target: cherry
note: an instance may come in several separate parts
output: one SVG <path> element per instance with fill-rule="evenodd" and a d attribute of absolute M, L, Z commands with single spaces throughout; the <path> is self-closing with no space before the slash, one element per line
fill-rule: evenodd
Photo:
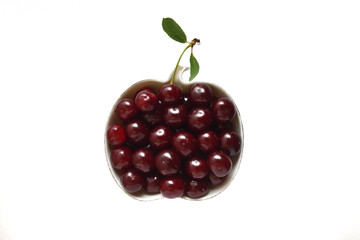
<path fill-rule="evenodd" d="M 177 173 L 180 170 L 181 166 L 181 160 L 177 153 L 173 150 L 171 149 L 164 149 L 157 153 L 155 157 L 155 166 L 159 173 L 163 175 L 169 175 Z"/>
<path fill-rule="evenodd" d="M 126 132 L 126 135 L 128 139 L 132 144 L 139 145 L 144 145 L 147 143 L 148 139 L 149 132 L 149 128 L 146 122 L 142 120 L 136 119 L 137 120 L 133 120 L 129 121 L 125 128 Z"/>
<path fill-rule="evenodd" d="M 142 115 L 143 119 L 151 125 L 157 125 L 161 123 L 162 123 L 163 112 L 164 108 L 163 105 L 159 104 L 156 108 L 154 112 L 150 113 L 146 113 Z"/>
<path fill-rule="evenodd" d="M 189 112 L 193 107 L 189 99 L 189 96 L 187 95 L 183 95 L 182 100 L 183 100 L 182 103 Z"/>
<path fill-rule="evenodd" d="M 165 105 L 173 105 L 179 103 L 181 99 L 182 93 L 180 88 L 179 87 L 172 84 L 166 84 L 160 88 L 158 96 L 160 101 Z"/>
<path fill-rule="evenodd" d="M 232 162 L 230 158 L 222 151 L 220 149 L 209 154 L 207 158 L 208 166 L 212 173 L 217 177 L 225 177 L 230 171 L 232 167 Z"/>
<path fill-rule="evenodd" d="M 119 118 L 123 121 L 127 121 L 134 117 L 138 112 L 138 110 L 133 99 L 130 99 L 127 98 L 120 100 L 116 108 L 116 113 Z"/>
<path fill-rule="evenodd" d="M 135 168 L 139 171 L 145 173 L 151 172 L 154 168 L 155 164 L 154 154 L 153 153 L 150 149 L 146 148 L 139 148 L 135 151 L 134 151 L 132 159 L 132 162 Z"/>
<path fill-rule="evenodd" d="M 190 89 L 189 94 L 189 98 L 192 104 L 196 106 L 206 106 L 210 105 L 212 98 L 212 90 L 210 86 L 206 84 L 202 83 L 197 83 L 199 84 L 194 84 Z"/>
<path fill-rule="evenodd" d="M 185 107 L 182 105 L 174 105 L 176 106 L 166 107 L 163 113 L 163 118 L 165 123 L 169 126 L 176 128 L 182 127 L 186 122 L 187 115 L 187 111 Z"/>
<path fill-rule="evenodd" d="M 149 135 L 149 139 L 150 145 L 153 149 L 155 149 L 159 150 L 170 146 L 173 133 L 172 129 L 169 127 L 165 125 L 159 125 L 152 129 L 152 130 Z"/>
<path fill-rule="evenodd" d="M 145 190 L 149 193 L 159 193 L 160 191 L 160 184 L 162 177 L 161 175 L 156 172 L 150 172 L 145 178 Z"/>
<path fill-rule="evenodd" d="M 218 177 L 216 176 L 212 173 L 210 173 L 207 178 L 210 183 L 214 186 L 221 184 L 224 181 L 225 177 Z"/>
<path fill-rule="evenodd" d="M 112 165 L 115 169 L 122 170 L 127 168 L 131 166 L 132 160 L 132 153 L 130 149 L 124 146 L 117 148 L 112 150 L 111 153 L 110 157 Z"/>
<path fill-rule="evenodd" d="M 238 133 L 232 130 L 225 130 L 221 132 L 219 136 L 220 142 L 220 147 L 224 152 L 230 156 L 233 156 L 239 153 L 240 152 L 241 142 L 240 135 L 239 137 Z"/>
<path fill-rule="evenodd" d="M 235 117 L 235 109 L 234 105 L 230 99 L 222 97 L 212 102 L 212 112 L 215 120 L 218 122 L 222 123 L 230 121 Z"/>
<path fill-rule="evenodd" d="M 134 98 L 137 98 L 135 97 L 139 94 L 137 93 L 143 92 L 143 91 L 152 93 L 156 95 L 156 91 L 153 89 L 149 87 L 145 87 L 141 89 L 136 92 Z"/>
<path fill-rule="evenodd" d="M 197 180 L 191 179 L 186 182 L 186 195 L 191 198 L 199 198 L 205 196 L 209 191 L 207 185 L 207 183 L 203 180 Z"/>
<path fill-rule="evenodd" d="M 187 120 L 187 125 L 189 128 L 191 130 L 195 132 L 199 132 L 206 129 L 211 125 L 212 121 L 212 116 L 211 111 L 207 108 L 194 108 L 189 112 Z"/>
<path fill-rule="evenodd" d="M 144 113 L 150 113 L 154 112 L 158 104 L 158 100 L 155 94 L 150 92 L 144 91 L 142 91 L 138 93 L 135 99 L 135 103 L 138 109 Z"/>
<path fill-rule="evenodd" d="M 142 175 L 135 170 L 134 169 L 130 169 L 121 174 L 120 179 L 121 182 L 125 190 L 130 193 L 134 193 L 140 191 L 142 188 L 144 183 L 144 179 Z"/>
<path fill-rule="evenodd" d="M 109 144 L 113 146 L 119 146 L 123 145 L 126 141 L 126 136 L 125 131 L 123 126 L 119 124 L 114 124 L 110 126 L 107 131 L 107 139 Z"/>
<path fill-rule="evenodd" d="M 207 162 L 203 159 L 197 156 L 194 156 L 186 161 L 185 166 L 185 170 L 186 172 L 191 178 L 196 179 L 201 179 L 205 177 L 208 173 L 208 167 Z"/>
<path fill-rule="evenodd" d="M 184 179 L 180 176 L 174 175 L 176 176 L 170 176 L 166 177 L 161 181 L 160 186 L 160 190 L 163 196 L 167 198 L 176 198 L 182 196 L 184 193 L 185 188 L 185 184 Z"/>
<path fill-rule="evenodd" d="M 181 157 L 187 158 L 191 156 L 196 152 L 197 146 L 197 141 L 196 139 L 190 132 L 186 131 L 179 131 L 172 137 L 172 141 L 171 141 L 173 149 L 178 153 L 179 153 Z"/>
<path fill-rule="evenodd" d="M 197 135 L 199 136 L 197 138 L 199 145 L 199 149 L 203 152 L 207 153 L 211 152 L 215 150 L 219 147 L 219 139 L 217 135 L 214 131 L 208 130 L 206 130 Z"/>

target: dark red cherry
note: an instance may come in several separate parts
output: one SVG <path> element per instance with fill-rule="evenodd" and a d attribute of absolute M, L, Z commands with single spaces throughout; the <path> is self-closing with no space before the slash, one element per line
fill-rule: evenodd
<path fill-rule="evenodd" d="M 160 183 L 162 179 L 162 176 L 156 172 L 152 172 L 147 175 L 146 174 L 145 181 L 145 190 L 149 193 L 159 193 L 160 191 Z"/>
<path fill-rule="evenodd" d="M 166 84 L 160 88 L 158 96 L 160 101 L 165 105 L 173 105 L 179 103 L 181 99 L 182 93 L 180 88 L 179 87 L 172 84 Z"/>
<path fill-rule="evenodd" d="M 187 125 L 191 131 L 198 132 L 205 130 L 211 125 L 212 121 L 212 116 L 211 111 L 207 108 L 194 108 L 189 112 L 187 120 Z"/>
<path fill-rule="evenodd" d="M 198 156 L 194 156 L 187 160 L 185 164 L 185 170 L 188 176 L 189 175 L 191 178 L 196 179 L 201 179 L 205 177 L 208 173 L 208 166 L 206 161 Z"/>
<path fill-rule="evenodd" d="M 142 120 L 136 119 L 137 120 L 132 120 L 128 122 L 125 129 L 126 131 L 126 135 L 130 143 L 137 145 L 144 145 L 148 142 L 149 128 L 146 122 Z"/>
<path fill-rule="evenodd" d="M 197 148 L 197 141 L 196 139 L 190 132 L 186 131 L 180 131 L 176 133 L 175 133 L 173 137 L 172 138 L 172 146 L 175 151 L 180 154 L 181 157 L 187 158 L 191 156 L 196 152 Z"/>
<path fill-rule="evenodd" d="M 159 150 L 170 146 L 173 133 L 172 129 L 169 127 L 165 125 L 159 125 L 152 129 L 152 130 L 149 135 L 149 140 L 150 146 L 154 149 Z"/>
<path fill-rule="evenodd" d="M 143 92 L 139 92 L 135 99 L 135 103 L 137 107 L 141 112 L 146 113 L 150 113 L 154 112 L 158 104 L 158 100 L 156 95 L 153 93 L 145 91 L 141 91 Z"/>
<path fill-rule="evenodd" d="M 122 170 L 127 168 L 131 166 L 132 160 L 132 153 L 130 149 L 127 147 L 123 146 L 112 150 L 111 153 L 110 157 L 112 165 L 115 169 Z"/>
<path fill-rule="evenodd" d="M 221 132 L 219 136 L 220 142 L 220 147 L 224 152 L 230 156 L 233 156 L 239 153 L 240 151 L 241 144 L 241 140 L 239 134 L 236 132 L 232 130 L 225 130 Z"/>
<path fill-rule="evenodd" d="M 154 169 L 155 165 L 155 160 L 153 152 L 148 148 L 139 148 L 135 151 L 134 151 L 132 159 L 133 166 L 139 171 L 145 173 L 151 172 Z"/>
<path fill-rule="evenodd" d="M 167 125 L 172 127 L 177 128 L 181 127 L 185 125 L 187 116 L 187 112 L 186 108 L 182 105 L 174 105 L 176 106 L 166 107 L 163 113 L 163 119 L 164 121 Z"/>
<path fill-rule="evenodd" d="M 197 135 L 199 136 L 197 138 L 199 145 L 199 149 L 203 152 L 208 153 L 218 149 L 219 145 L 219 139 L 217 135 L 214 131 L 208 130 L 206 130 Z"/>
<path fill-rule="evenodd" d="M 191 198 L 199 198 L 204 196 L 209 192 L 206 181 L 204 180 L 197 180 L 191 179 L 186 182 L 186 186 L 185 191 L 186 191 L 186 195 Z"/>
<path fill-rule="evenodd" d="M 222 123 L 230 121 L 234 118 L 236 113 L 234 105 L 232 101 L 227 98 L 223 98 L 225 97 L 217 99 L 212 103 L 212 111 L 214 119 L 218 122 Z"/>
<path fill-rule="evenodd" d="M 126 137 L 125 130 L 123 126 L 119 124 L 114 124 L 110 126 L 107 131 L 107 140 L 110 145 L 115 146 L 119 146 L 123 145 L 126 141 Z"/>
<path fill-rule="evenodd" d="M 194 84 L 190 89 L 189 94 L 189 98 L 192 104 L 196 106 L 209 106 L 212 100 L 212 90 L 210 86 L 206 84 L 202 83 L 197 83 L 199 84 Z"/>
<path fill-rule="evenodd" d="M 134 193 L 140 191 L 142 188 L 144 184 L 144 179 L 142 175 L 134 169 L 130 169 L 121 174 L 120 179 L 122 185 L 126 191 L 130 193 Z"/>
<path fill-rule="evenodd" d="M 144 87 L 146 88 L 143 88 L 137 91 L 135 94 L 134 99 L 138 94 L 139 93 L 143 91 L 152 93 L 156 95 L 156 91 L 153 89 L 149 87 Z"/>
<path fill-rule="evenodd" d="M 220 177 L 225 177 L 230 171 L 232 167 L 232 162 L 230 158 L 222 151 L 220 149 L 209 154 L 207 158 L 208 166 L 210 170 L 215 176 Z"/>
<path fill-rule="evenodd" d="M 216 176 L 212 173 L 210 173 L 207 178 L 208 180 L 211 184 L 211 185 L 215 186 L 221 184 L 224 180 L 227 177 L 218 177 Z"/>
<path fill-rule="evenodd" d="M 176 198 L 182 196 L 184 193 L 185 187 L 185 183 L 184 179 L 180 176 L 176 176 L 170 176 L 166 177 L 161 181 L 160 186 L 160 190 L 163 196 L 167 198 Z"/>
<path fill-rule="evenodd" d="M 150 113 L 147 113 L 143 114 L 143 119 L 151 125 L 153 126 L 162 123 L 163 113 L 164 108 L 163 105 L 159 104 L 156 108 L 154 112 Z"/>
<path fill-rule="evenodd" d="M 159 173 L 163 175 L 171 175 L 177 173 L 181 168 L 181 160 L 179 156 L 174 150 L 170 149 L 164 149 L 156 154 L 155 159 L 155 166 Z"/>
<path fill-rule="evenodd" d="M 138 110 L 135 104 L 134 100 L 126 98 L 122 100 L 121 99 L 116 108 L 116 113 L 119 118 L 123 121 L 127 121 L 134 117 L 138 112 Z"/>

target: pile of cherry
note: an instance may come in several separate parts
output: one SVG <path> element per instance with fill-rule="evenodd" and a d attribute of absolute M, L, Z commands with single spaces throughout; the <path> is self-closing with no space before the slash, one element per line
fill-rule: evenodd
<path fill-rule="evenodd" d="M 222 183 L 231 170 L 233 164 L 231 158 L 240 152 L 241 140 L 238 132 L 232 130 L 232 121 L 237 113 L 232 101 L 227 98 L 213 98 L 211 86 L 203 83 L 199 83 L 191 86 L 189 93 L 183 95 L 180 88 L 172 84 L 163 85 L 157 94 L 152 88 L 144 88 L 137 92 L 134 99 L 127 98 L 121 99 L 116 108 L 116 114 L 123 124 L 112 124 L 107 131 L 107 140 L 112 148 L 110 158 L 113 167 L 119 175 L 122 186 L 129 193 L 145 192 L 150 194 L 159 193 L 168 198 L 176 198 L 184 194 L 192 198 L 198 198 L 206 195 L 211 187 Z"/>

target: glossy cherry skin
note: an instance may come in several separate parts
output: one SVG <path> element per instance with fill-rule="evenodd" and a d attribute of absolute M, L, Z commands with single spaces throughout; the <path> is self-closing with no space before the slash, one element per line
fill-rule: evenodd
<path fill-rule="evenodd" d="M 159 173 L 155 172 L 152 172 L 147 175 L 146 174 L 145 181 L 145 190 L 149 193 L 160 193 L 160 183 L 162 179 L 162 177 Z"/>
<path fill-rule="evenodd" d="M 205 196 L 209 191 L 207 184 L 205 180 L 197 180 L 191 179 L 186 182 L 186 186 L 185 191 L 187 196 L 191 198 L 199 198 Z"/>
<path fill-rule="evenodd" d="M 154 149 L 158 150 L 166 148 L 170 146 L 171 145 L 171 141 L 173 134 L 173 132 L 171 128 L 165 125 L 159 125 L 152 129 L 152 130 L 149 135 L 149 140 L 150 146 Z"/>
<path fill-rule="evenodd" d="M 212 121 L 212 115 L 211 111 L 207 108 L 194 108 L 189 112 L 187 120 L 187 125 L 189 129 L 195 132 L 199 132 L 204 130 L 208 128 L 211 125 Z"/>
<path fill-rule="evenodd" d="M 142 120 L 137 119 L 129 121 L 125 128 L 127 137 L 129 142 L 135 145 L 141 146 L 139 145 L 144 145 L 148 142 L 149 128 L 146 122 Z"/>
<path fill-rule="evenodd" d="M 148 148 L 139 148 L 133 152 L 132 161 L 134 167 L 139 171 L 145 173 L 151 172 L 154 169 L 155 165 L 155 158 L 153 152 Z"/>
<path fill-rule="evenodd" d="M 134 169 L 130 169 L 121 174 L 120 179 L 122 185 L 125 190 L 130 193 L 134 193 L 140 191 L 142 188 L 144 184 L 144 179 L 142 175 Z"/>
<path fill-rule="evenodd" d="M 226 177 L 218 177 L 216 176 L 212 173 L 210 173 L 207 178 L 207 179 L 210 183 L 211 185 L 216 186 L 222 183 Z"/>
<path fill-rule="evenodd" d="M 114 124 L 110 126 L 107 131 L 107 140 L 110 145 L 115 146 L 119 146 L 123 145 L 126 141 L 127 137 L 126 138 L 125 130 L 123 126 L 119 124 Z"/>
<path fill-rule="evenodd" d="M 220 98 L 213 101 L 211 109 L 212 109 L 213 116 L 216 121 L 220 123 L 222 123 L 230 121 L 234 118 L 236 113 L 234 105 L 232 101 L 227 98 Z"/>
<path fill-rule="evenodd" d="M 157 153 L 155 157 L 155 166 L 159 173 L 163 175 L 171 175 L 177 173 L 178 173 L 181 168 L 181 160 L 179 156 L 174 150 L 170 149 L 164 149 Z"/>
<path fill-rule="evenodd" d="M 171 105 L 178 104 L 181 100 L 182 94 L 181 90 L 178 86 L 171 84 L 166 84 L 160 88 L 158 96 L 160 101 L 165 105 Z"/>
<path fill-rule="evenodd" d="M 192 103 L 190 102 L 189 97 L 188 95 L 183 95 L 182 100 L 182 105 L 184 105 L 187 110 L 190 111 L 193 107 Z"/>
<path fill-rule="evenodd" d="M 170 199 L 179 197 L 183 195 L 184 194 L 185 186 L 185 182 L 183 178 L 180 176 L 177 175 L 173 176 L 168 176 L 163 179 L 160 184 L 160 190 L 163 196 Z"/>
<path fill-rule="evenodd" d="M 241 144 L 241 140 L 239 134 L 236 132 L 232 130 L 225 130 L 221 132 L 219 136 L 220 142 L 220 147 L 224 152 L 230 156 L 233 156 L 239 153 L 240 151 Z"/>
<path fill-rule="evenodd" d="M 160 104 L 156 107 L 156 108 L 154 112 L 150 113 L 145 113 L 142 115 L 143 119 L 151 125 L 154 126 L 162 123 L 164 121 L 162 120 L 163 116 L 164 106 Z"/>
<path fill-rule="evenodd" d="M 209 106 L 211 102 L 213 97 L 212 95 L 212 91 L 211 87 L 207 84 L 201 83 L 197 83 L 199 84 L 194 84 L 190 89 L 189 94 L 189 98 L 192 104 L 196 106 Z"/>
<path fill-rule="evenodd" d="M 207 160 L 208 166 L 211 172 L 217 177 L 225 177 L 230 171 L 232 167 L 232 162 L 230 158 L 224 152 L 220 150 L 218 150 L 213 152 L 208 155 Z"/>
<path fill-rule="evenodd" d="M 122 146 L 118 148 L 112 150 L 111 153 L 110 157 L 112 165 L 115 169 L 119 170 L 123 170 L 130 167 L 132 163 L 132 154 L 131 150 L 128 147 Z"/>
<path fill-rule="evenodd" d="M 135 104 L 134 100 L 126 98 L 121 100 L 120 100 L 116 108 L 116 113 L 119 118 L 123 121 L 127 121 L 134 117 L 139 112 Z"/>
<path fill-rule="evenodd" d="M 139 93 L 143 91 L 152 93 L 156 95 L 156 91 L 153 89 L 149 87 L 145 87 L 137 91 L 134 97 L 135 99 L 138 94 Z"/>
<path fill-rule="evenodd" d="M 178 128 L 184 126 L 186 122 L 187 116 L 187 112 L 186 108 L 182 105 L 174 105 L 176 106 L 166 107 L 163 113 L 163 119 L 166 124 L 171 127 Z"/>
<path fill-rule="evenodd" d="M 196 139 L 190 132 L 186 131 L 180 131 L 176 133 L 175 133 L 171 141 L 173 149 L 178 153 L 179 153 L 181 157 L 187 158 L 190 157 L 196 152 L 197 148 L 197 141 Z"/>
<path fill-rule="evenodd" d="M 211 152 L 219 148 L 219 139 L 217 135 L 214 131 L 208 130 L 206 130 L 198 134 L 197 138 L 199 146 L 199 148 L 202 152 L 207 153 Z"/>
<path fill-rule="evenodd" d="M 153 93 L 145 91 L 140 91 L 142 92 L 139 92 L 135 99 L 135 103 L 137 108 L 142 112 L 145 113 L 150 113 L 154 112 L 158 104 L 158 100 L 157 96 Z"/>
<path fill-rule="evenodd" d="M 205 177 L 208 173 L 208 166 L 206 161 L 202 158 L 198 156 L 194 156 L 187 160 L 185 164 L 185 170 L 188 176 L 189 176 L 194 179 L 201 179 Z"/>

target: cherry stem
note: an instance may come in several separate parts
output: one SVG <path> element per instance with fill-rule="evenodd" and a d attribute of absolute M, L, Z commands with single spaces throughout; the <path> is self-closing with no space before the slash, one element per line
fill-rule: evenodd
<path fill-rule="evenodd" d="M 191 52 L 193 48 L 196 43 L 200 43 L 200 40 L 195 38 L 186 46 L 186 47 L 181 54 L 178 60 L 174 71 L 171 79 L 170 84 L 174 84 L 174 80 L 177 69 L 180 61 L 183 55 L 187 49 L 191 47 Z"/>

